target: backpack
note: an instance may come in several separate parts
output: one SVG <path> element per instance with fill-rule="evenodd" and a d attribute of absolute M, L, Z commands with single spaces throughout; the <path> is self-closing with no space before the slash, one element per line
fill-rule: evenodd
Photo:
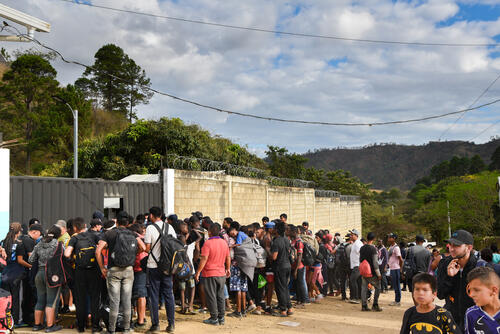
<path fill-rule="evenodd" d="M 0 332 L 4 332 L 8 331 L 11 332 L 13 331 L 14 323 L 13 318 L 11 313 L 12 301 L 12 297 L 10 293 L 4 289 L 0 289 Z"/>
<path fill-rule="evenodd" d="M 318 255 L 320 246 L 319 245 L 319 244 L 315 237 L 308 235 L 301 235 L 300 237 L 304 244 L 304 245 L 307 244 L 312 248 L 314 252 L 314 256 Z"/>
<path fill-rule="evenodd" d="M 91 239 L 89 235 L 85 234 L 79 234 L 75 237 L 77 240 L 74 251 L 75 257 L 75 264 L 77 268 L 87 269 L 96 268 L 97 264 L 95 255 L 96 251 L 96 246 L 95 242 Z"/>
<path fill-rule="evenodd" d="M 359 271 L 361 276 L 367 278 L 373 277 L 371 269 L 369 262 L 366 259 L 362 261 L 359 266 Z"/>
<path fill-rule="evenodd" d="M 344 269 L 348 269 L 350 265 L 350 260 L 347 256 L 346 248 L 346 244 L 342 243 L 341 245 L 340 243 L 335 254 L 335 264 L 339 266 Z"/>
<path fill-rule="evenodd" d="M 314 264 L 316 257 L 315 251 L 313 247 L 309 244 L 305 242 L 303 242 L 303 247 L 302 262 L 304 266 L 310 266 Z"/>
<path fill-rule="evenodd" d="M 117 233 L 115 244 L 113 250 L 109 255 L 113 262 L 114 266 L 120 267 L 124 267 L 133 266 L 135 263 L 138 245 L 135 235 L 131 231 L 120 229 L 116 229 Z"/>
<path fill-rule="evenodd" d="M 263 247 L 256 243 L 253 244 L 254 248 L 254 251 L 257 259 L 257 263 L 256 268 L 263 268 L 266 266 L 267 254 L 266 250 Z"/>
<path fill-rule="evenodd" d="M 406 251 L 406 256 L 403 263 L 402 273 L 403 275 L 406 279 L 410 279 L 417 273 L 415 259 L 414 261 L 414 256 L 412 247 L 411 247 Z"/>
<path fill-rule="evenodd" d="M 101 318 L 104 323 L 106 328 L 109 332 L 109 313 L 110 309 L 108 305 L 104 305 L 100 307 L 99 314 L 100 320 Z M 115 332 L 124 332 L 125 328 L 124 321 L 124 316 L 122 312 L 118 312 L 117 319 L 115 328 Z"/>
<path fill-rule="evenodd" d="M 72 269 L 68 259 L 63 256 L 63 246 L 62 242 L 58 242 L 57 247 L 52 257 L 48 259 L 45 269 L 46 280 L 48 287 L 52 288 L 59 287 L 66 284 L 70 282 L 72 278 Z"/>
<path fill-rule="evenodd" d="M 327 269 L 334 269 L 336 264 L 335 257 L 334 255 L 329 252 L 328 253 L 326 260 L 326 263 Z"/>
<path fill-rule="evenodd" d="M 185 245 L 179 240 L 168 234 L 169 224 L 165 222 L 162 229 L 160 229 L 157 224 L 151 224 L 159 231 L 159 237 L 151 248 L 153 250 L 159 241 L 160 243 L 160 256 L 158 260 L 152 251 L 150 254 L 157 264 L 158 269 L 166 275 L 182 275 L 190 266 L 192 273 L 192 269 L 186 250 Z M 167 230 L 164 234 L 165 224 L 167 226 Z"/>
<path fill-rule="evenodd" d="M 297 258 L 297 253 L 295 248 L 291 246 L 290 242 L 287 242 L 286 245 L 288 253 L 288 256 L 290 264 L 292 264 L 296 262 Z"/>

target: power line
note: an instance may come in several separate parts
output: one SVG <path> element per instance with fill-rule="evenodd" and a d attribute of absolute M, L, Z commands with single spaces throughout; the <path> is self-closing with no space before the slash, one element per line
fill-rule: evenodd
<path fill-rule="evenodd" d="M 489 106 L 500 102 L 500 98 L 494 100 L 475 107 L 460 110 L 441 114 L 418 118 L 401 120 L 378 122 L 352 123 L 330 122 L 312 121 L 287 119 L 271 117 L 233 111 L 212 106 L 163 92 L 147 86 L 138 85 L 143 89 L 151 91 L 160 95 L 166 96 L 176 100 L 214 111 L 231 115 L 235 115 L 243 117 L 272 121 L 288 123 L 295 123 L 313 125 L 338 126 L 372 126 L 389 125 L 410 123 L 419 122 L 446 117 L 452 115 L 459 114 Z M 68 60 L 57 50 L 40 42 L 26 34 L 22 34 L 15 28 L 19 34 L 18 36 L 26 38 L 46 49 L 52 51 L 60 57 L 65 63 L 78 65 L 87 69 L 92 69 L 93 67 L 77 61 Z M 110 73 L 106 73 L 111 77 L 126 83 L 131 83 L 125 79 L 116 76 Z"/>
<path fill-rule="evenodd" d="M 469 105 L 469 108 L 473 107 L 473 105 L 477 103 L 489 90 L 500 78 L 500 73 L 488 86 L 487 88 L 483 90 L 481 94 Z M 456 125 L 456 123 L 462 119 L 466 114 L 466 112 L 463 112 L 454 122 L 454 123 L 449 126 L 440 136 L 438 140 L 439 142 L 443 136 L 452 128 Z"/>
<path fill-rule="evenodd" d="M 496 125 L 500 122 L 500 120 L 498 120 L 492 124 L 488 126 L 480 132 L 475 136 L 468 141 L 472 141 L 480 136 L 484 133 L 488 131 L 488 130 Z"/>
<path fill-rule="evenodd" d="M 157 18 L 187 23 L 191 23 L 216 27 L 257 32 L 300 37 L 345 41 L 376 44 L 419 46 L 432 46 L 455 47 L 494 47 L 500 45 L 500 43 L 444 43 L 422 42 L 401 41 L 391 40 L 362 39 L 338 36 L 313 34 L 277 30 L 255 27 L 248 27 L 235 25 L 225 24 L 214 22 L 198 20 L 148 13 L 112 7 L 83 2 L 76 2 L 73 0 L 58 0 L 63 2 L 70 3 L 74 5 L 79 5 L 102 9 L 112 11 Z"/>

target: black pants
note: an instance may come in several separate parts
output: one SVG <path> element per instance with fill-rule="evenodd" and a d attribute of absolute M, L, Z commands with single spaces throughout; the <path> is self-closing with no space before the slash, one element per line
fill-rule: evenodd
<path fill-rule="evenodd" d="M 339 290 L 339 286 L 338 277 L 336 274 L 336 267 L 332 268 L 327 268 L 327 276 L 328 286 L 329 292 L 334 292 L 335 290 Z"/>
<path fill-rule="evenodd" d="M 358 300 L 362 299 L 361 298 L 361 276 L 359 270 L 359 266 L 357 266 L 351 269 L 350 280 L 350 289 L 351 299 Z"/>
<path fill-rule="evenodd" d="M 25 276 L 24 274 L 17 278 L 10 284 L 4 284 L 6 283 L 2 282 L 1 287 L 2 289 L 6 290 L 11 293 L 12 299 L 12 315 L 14 322 L 14 324 L 18 324 L 20 319 L 20 306 L 21 302 L 20 297 L 20 289 Z"/>
<path fill-rule="evenodd" d="M 297 298 L 297 302 L 301 303 L 305 303 L 308 298 L 307 293 L 307 289 L 305 273 L 306 267 L 297 270 L 297 277 L 294 282 L 295 284 L 295 289 Z"/>
<path fill-rule="evenodd" d="M 21 305 L 23 321 L 28 324 L 34 324 L 34 309 L 36 301 L 36 289 L 34 289 L 30 283 L 30 278 L 27 276 L 22 282 L 23 292 L 23 296 Z"/>
<path fill-rule="evenodd" d="M 249 300 L 249 297 L 253 300 L 256 306 L 259 306 L 264 307 L 265 305 L 262 300 L 263 300 L 264 290 L 265 292 L 265 287 L 263 287 L 259 289 L 258 287 L 259 275 L 261 275 L 265 278 L 265 268 L 255 268 L 254 275 L 252 282 L 248 284 L 249 292 L 248 294 L 247 292 L 247 300 Z"/>
<path fill-rule="evenodd" d="M 337 274 L 339 278 L 342 297 L 343 300 L 347 299 L 346 288 L 346 287 L 349 282 L 350 273 L 349 269 L 345 268 L 342 268 L 338 267 L 337 270 Z M 352 299 L 352 292 L 350 292 L 350 296 Z"/>
<path fill-rule="evenodd" d="M 292 307 L 290 299 L 289 291 L 288 290 L 288 286 L 290 279 L 291 268 L 286 268 L 284 269 L 282 268 L 274 271 L 275 287 L 276 294 L 278 299 L 278 306 L 281 311 L 286 311 Z"/>
<path fill-rule="evenodd" d="M 209 277 L 203 278 L 204 282 L 204 286 L 206 297 L 207 306 L 210 314 L 210 319 L 223 319 L 225 314 L 225 308 L 224 287 L 226 279 L 224 275 L 220 277 Z"/>
<path fill-rule="evenodd" d="M 84 330 L 87 318 L 87 296 L 90 296 L 90 308 L 92 320 L 92 329 L 95 330 L 99 329 L 99 317 L 100 299 L 101 285 L 100 272 L 97 268 L 89 269 L 81 269 L 77 268 L 75 272 L 75 284 L 74 289 L 77 320 L 77 325 L 79 330 Z"/>

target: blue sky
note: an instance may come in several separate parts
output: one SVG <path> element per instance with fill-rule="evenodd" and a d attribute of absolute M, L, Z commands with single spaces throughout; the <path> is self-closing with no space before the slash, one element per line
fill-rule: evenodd
<path fill-rule="evenodd" d="M 264 116 L 330 122 L 374 122 L 422 117 L 467 108 L 500 73 L 500 47 L 427 47 L 355 43 L 225 29 L 105 11 L 54 0 L 3 0 L 5 4 L 50 22 L 53 30 L 48 34 L 37 33 L 36 37 L 59 50 L 68 58 L 90 64 L 97 49 L 107 43 L 116 43 L 146 71 L 156 89 L 220 108 Z M 251 1 L 91 0 L 95 4 L 164 15 L 237 25 L 303 33 L 355 38 L 440 43 L 500 43 L 500 0 L 420 0 L 416 1 L 370 0 Z M 500 132 L 500 123 L 477 137 L 481 131 L 500 119 L 500 103 L 483 110 L 469 112 L 453 126 L 457 116 L 420 123 L 379 127 L 332 127 L 278 123 L 237 117 L 205 110 L 161 96 L 154 96 L 150 104 L 137 107 L 137 114 L 142 118 L 179 117 L 188 123 L 196 123 L 216 134 L 229 138 L 262 155 L 268 145 L 286 146 L 290 151 L 299 152 L 326 147 L 351 147 L 384 142 L 420 144 L 438 140 L 472 140 L 483 143 Z M 58 80 L 63 84 L 72 83 L 83 73 L 82 69 L 57 60 L 52 63 L 58 71 Z M 500 79 L 476 104 L 483 104 L 500 97 Z M 12 43 L 3 46 L 10 51 L 37 46 Z"/>

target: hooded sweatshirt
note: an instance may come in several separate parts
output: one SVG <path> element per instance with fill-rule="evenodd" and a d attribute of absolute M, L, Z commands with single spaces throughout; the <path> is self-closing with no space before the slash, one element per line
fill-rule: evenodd
<path fill-rule="evenodd" d="M 34 249 L 29 258 L 29 263 L 34 264 L 37 260 L 39 268 L 45 268 L 47 261 L 52 257 L 55 252 L 57 248 L 58 243 L 57 239 L 54 239 L 49 242 L 42 241 L 37 244 Z"/>

